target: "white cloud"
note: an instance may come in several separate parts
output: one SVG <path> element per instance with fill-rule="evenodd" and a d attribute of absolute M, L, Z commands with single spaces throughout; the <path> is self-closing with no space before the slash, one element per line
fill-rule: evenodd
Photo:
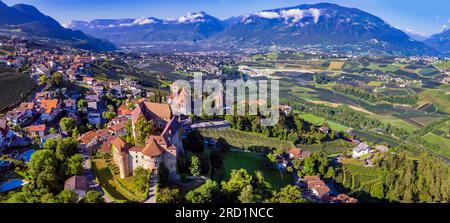
<path fill-rule="evenodd" d="M 191 23 L 198 22 L 202 22 L 206 21 L 202 18 L 204 18 L 204 14 L 202 13 L 189 13 L 185 16 L 182 16 L 178 18 L 178 22 L 181 23 L 188 23 L 193 22 Z"/>
<path fill-rule="evenodd" d="M 294 23 L 299 22 L 304 16 L 304 11 L 299 9 L 291 9 L 289 10 L 285 10 L 281 11 L 281 15 L 283 18 L 287 20 L 287 19 L 292 18 Z"/>
<path fill-rule="evenodd" d="M 273 19 L 280 18 L 280 16 L 277 12 L 261 11 L 262 12 L 258 12 L 254 15 L 256 15 L 263 18 L 269 19 Z"/>
<path fill-rule="evenodd" d="M 305 10 L 295 9 L 283 10 L 279 13 L 277 12 L 265 11 L 261 11 L 253 14 L 262 18 L 271 19 L 276 19 L 281 18 L 288 22 L 296 23 L 300 22 L 303 18 L 308 17 L 312 17 L 314 21 L 314 23 L 317 23 L 319 19 L 321 14 L 321 10 L 314 8 L 310 8 L 312 9 Z"/>

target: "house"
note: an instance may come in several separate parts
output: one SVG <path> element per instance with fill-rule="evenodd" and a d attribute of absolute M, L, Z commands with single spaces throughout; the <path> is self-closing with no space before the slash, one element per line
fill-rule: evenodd
<path fill-rule="evenodd" d="M 36 93 L 34 101 L 35 102 L 38 104 L 39 104 L 43 101 L 41 100 L 50 99 L 51 97 L 51 93 L 47 91 L 43 91 L 45 92 L 40 92 Z"/>
<path fill-rule="evenodd" d="M 122 95 L 122 88 L 120 84 L 120 83 L 115 82 L 111 82 L 109 86 L 110 89 L 112 93 L 118 97 L 121 97 Z"/>
<path fill-rule="evenodd" d="M 95 83 L 92 87 L 92 89 L 96 94 L 100 96 L 103 95 L 104 91 L 104 85 L 99 83 Z"/>
<path fill-rule="evenodd" d="M 169 102 L 172 110 L 174 114 L 179 115 L 187 115 L 190 113 L 192 105 L 191 102 L 191 96 L 189 92 L 184 88 L 182 88 L 180 92 L 174 92 L 174 90 L 177 90 L 172 87 L 172 91 L 173 93 Z M 219 106 L 214 106 L 217 107 Z"/>
<path fill-rule="evenodd" d="M 311 156 L 311 152 L 302 150 L 297 148 L 290 148 L 288 152 L 289 156 L 291 159 L 296 158 L 303 159 L 307 158 Z"/>
<path fill-rule="evenodd" d="M 63 133 L 57 133 L 53 134 L 50 134 L 46 135 L 41 139 L 42 143 L 44 143 L 48 140 L 51 139 L 55 140 L 60 138 L 64 138 L 68 136 L 67 135 Z"/>
<path fill-rule="evenodd" d="M 46 125 L 44 124 L 40 124 L 42 125 L 33 125 L 25 129 L 32 137 L 38 136 L 41 140 L 45 135 Z"/>
<path fill-rule="evenodd" d="M 330 130 L 331 129 L 327 126 L 322 126 L 318 129 L 322 132 L 328 134 Z"/>
<path fill-rule="evenodd" d="M 94 147 L 99 142 L 98 138 L 97 133 L 93 131 L 90 131 L 84 134 L 78 139 L 80 148 L 83 149 L 88 149 Z"/>
<path fill-rule="evenodd" d="M 326 199 L 330 194 L 330 189 L 325 183 L 323 180 L 321 180 L 319 176 L 305 176 L 304 179 L 307 185 L 307 189 L 312 193 L 312 195 L 319 199 Z"/>
<path fill-rule="evenodd" d="M 136 137 L 135 127 L 140 117 L 144 118 L 149 121 L 152 121 L 153 125 L 158 129 L 163 129 L 167 124 L 170 120 L 172 116 L 172 112 L 170 106 L 167 104 L 155 103 L 149 102 L 145 100 L 141 100 L 132 112 L 132 121 L 133 137 Z"/>
<path fill-rule="evenodd" d="M 123 105 L 119 106 L 118 111 L 118 116 L 124 116 L 131 117 L 132 111 L 133 110 L 128 109 L 126 105 L 122 104 Z"/>
<path fill-rule="evenodd" d="M 63 100 L 63 102 L 64 105 L 63 110 L 67 111 L 69 113 L 76 113 L 77 111 L 77 106 L 76 99 L 67 99 Z"/>
<path fill-rule="evenodd" d="M 162 135 L 153 135 L 148 138 L 144 146 L 138 146 L 140 145 L 133 146 L 129 145 L 123 141 L 120 137 L 115 138 L 111 143 L 111 150 L 114 162 L 119 168 L 120 172 L 120 177 L 124 178 L 132 175 L 134 170 L 139 167 L 145 168 L 153 172 L 156 172 L 160 162 L 163 161 L 168 169 L 171 179 L 176 181 L 180 178 L 177 173 L 177 154 L 184 152 L 184 151 L 181 139 L 181 124 L 178 116 L 174 116 L 166 126 L 161 134 Z"/>
<path fill-rule="evenodd" d="M 34 107 L 34 103 L 21 103 L 19 107 L 11 111 L 7 112 L 6 116 L 8 121 L 12 124 L 15 125 L 19 126 L 23 125 L 29 121 L 34 115 L 35 112 Z"/>
<path fill-rule="evenodd" d="M 96 83 L 97 82 L 94 78 L 90 77 L 84 77 L 83 80 L 83 82 L 89 85 L 92 85 Z"/>
<path fill-rule="evenodd" d="M 388 150 L 390 149 L 386 146 L 382 145 L 378 145 L 374 148 L 377 150 L 383 153 L 386 152 L 390 151 Z"/>
<path fill-rule="evenodd" d="M 11 142 L 15 135 L 15 133 L 9 129 L 9 127 L 7 124 L 7 120 L 3 119 L 0 119 L 0 153 L 3 148 L 9 147 L 11 146 Z"/>
<path fill-rule="evenodd" d="M 43 75 L 49 76 L 50 75 L 50 71 L 45 65 L 41 64 L 37 66 L 36 65 L 36 69 L 35 67 L 37 73 Z"/>
<path fill-rule="evenodd" d="M 126 122 L 122 122 L 117 124 L 111 126 L 111 127 L 108 128 L 110 134 L 115 135 L 121 136 L 126 134 L 126 124 L 127 124 Z"/>
<path fill-rule="evenodd" d="M 106 140 L 110 135 L 108 129 L 100 129 L 96 131 L 98 141 L 101 142 Z"/>
<path fill-rule="evenodd" d="M 357 147 L 356 147 L 351 151 L 353 151 L 352 156 L 354 158 L 358 158 L 367 154 L 369 154 L 370 150 L 370 146 L 365 143 L 359 143 Z"/>
<path fill-rule="evenodd" d="M 88 122 L 92 125 L 96 125 L 101 123 L 101 115 L 98 113 L 88 113 L 87 118 L 88 118 Z"/>
<path fill-rule="evenodd" d="M 61 104 L 59 100 L 57 99 L 51 99 L 49 100 L 42 100 L 41 103 L 41 120 L 47 121 L 51 121 L 60 113 L 61 109 Z"/>
<path fill-rule="evenodd" d="M 65 181 L 64 186 L 64 190 L 70 190 L 77 194 L 78 198 L 81 199 L 84 197 L 89 188 L 88 185 L 86 178 L 83 176 L 72 176 Z"/>
<path fill-rule="evenodd" d="M 358 200 L 355 198 L 351 197 L 346 194 L 339 194 L 338 196 L 331 198 L 330 203 L 358 203 Z"/>
<path fill-rule="evenodd" d="M 287 115 L 291 113 L 292 111 L 292 107 L 291 107 L 287 105 L 280 105 L 279 107 L 281 112 L 285 115 Z"/>

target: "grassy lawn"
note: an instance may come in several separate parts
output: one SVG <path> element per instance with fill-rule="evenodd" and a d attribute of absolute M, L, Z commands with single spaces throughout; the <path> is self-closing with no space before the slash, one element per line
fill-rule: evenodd
<path fill-rule="evenodd" d="M 103 158 L 93 159 L 93 166 L 94 172 L 99 181 L 100 186 L 115 200 L 128 201 L 140 201 L 146 198 L 146 194 L 144 193 L 136 192 L 134 189 L 133 177 L 129 177 L 122 179 L 118 176 L 114 176 L 108 167 L 106 162 Z"/>
<path fill-rule="evenodd" d="M 119 200 L 128 201 L 128 199 L 120 192 L 120 188 L 114 180 L 114 178 L 111 172 L 108 168 L 106 163 L 104 159 L 94 159 L 92 163 L 93 164 L 93 168 L 95 175 L 98 179 L 100 185 L 113 200 Z"/>
<path fill-rule="evenodd" d="M 332 129 L 336 131 L 347 131 L 348 127 L 346 127 L 344 126 L 331 121 L 327 120 L 324 118 L 314 115 L 312 114 L 302 113 L 298 115 L 305 120 L 318 126 L 322 125 L 325 123 L 327 123 L 331 129 Z"/>
<path fill-rule="evenodd" d="M 381 87 L 383 84 L 383 82 L 379 81 L 371 81 L 366 85 L 374 87 Z"/>
<path fill-rule="evenodd" d="M 293 182 L 292 178 L 290 173 L 285 172 L 281 172 L 275 169 L 270 168 L 266 166 L 266 161 L 264 155 L 256 153 L 252 153 L 239 151 L 230 151 L 225 154 L 224 159 L 225 179 L 228 179 L 232 170 L 235 169 L 246 169 L 249 174 L 254 174 L 254 172 L 258 170 L 262 172 L 266 180 L 271 184 L 274 189 L 279 189 Z"/>
<path fill-rule="evenodd" d="M 427 148 L 450 159 L 450 139 L 447 139 L 443 137 L 436 135 L 432 133 L 429 133 L 422 137 L 426 142 L 428 144 Z"/>
<path fill-rule="evenodd" d="M 225 139 L 231 146 L 239 148 L 247 147 L 252 145 L 257 146 L 268 146 L 272 148 L 288 149 L 294 146 L 291 142 L 279 140 L 279 139 L 267 137 L 261 134 L 241 131 L 233 129 L 204 129 L 200 131 L 204 137 L 208 137 L 212 138 L 217 139 L 221 137 Z"/>

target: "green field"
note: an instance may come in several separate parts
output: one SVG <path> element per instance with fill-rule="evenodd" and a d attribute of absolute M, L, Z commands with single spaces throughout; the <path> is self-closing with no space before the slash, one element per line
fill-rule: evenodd
<path fill-rule="evenodd" d="M 445 138 L 441 136 L 436 135 L 432 133 L 429 133 L 422 137 L 426 142 L 428 150 L 429 149 L 433 151 L 450 159 L 450 139 Z"/>
<path fill-rule="evenodd" d="M 438 89 L 428 89 L 424 91 L 419 94 L 419 98 L 421 102 L 425 103 L 427 102 L 432 103 L 441 111 L 448 113 L 450 113 L 450 90 L 448 86 L 445 86 Z"/>
<path fill-rule="evenodd" d="M 225 139 L 231 146 L 238 148 L 245 148 L 249 146 L 267 146 L 273 148 L 286 149 L 290 148 L 294 146 L 291 142 L 285 141 L 280 140 L 275 138 L 270 138 L 260 134 L 248 132 L 241 131 L 233 129 L 202 129 L 201 132 L 204 137 L 208 137 L 217 139 L 221 137 Z"/>
<path fill-rule="evenodd" d="M 238 151 L 230 151 L 225 154 L 224 158 L 225 178 L 228 179 L 232 170 L 235 169 L 246 169 L 249 174 L 254 174 L 255 171 L 261 171 L 267 181 L 271 184 L 274 189 L 279 189 L 293 182 L 291 175 L 285 172 L 281 172 L 275 169 L 267 167 L 266 157 L 262 154 L 246 152 Z"/>
<path fill-rule="evenodd" d="M 27 75 L 18 73 L 0 73 L 0 112 L 10 107 L 19 103 L 34 89 L 35 85 L 34 81 Z"/>
<path fill-rule="evenodd" d="M 345 154 L 348 151 L 355 147 L 354 143 L 347 142 L 343 140 L 336 140 L 338 141 L 326 142 L 321 144 L 305 145 L 301 145 L 300 148 L 314 153 L 319 152 L 329 155 Z"/>
<path fill-rule="evenodd" d="M 434 66 L 440 69 L 449 69 L 450 67 L 450 61 L 441 61 L 443 62 L 439 62 L 435 64 L 434 65 Z"/>
<path fill-rule="evenodd" d="M 331 121 L 327 120 L 326 119 L 312 114 L 302 113 L 298 116 L 309 122 L 317 126 L 320 126 L 326 123 L 328 124 L 330 128 L 336 131 L 347 131 L 348 129 L 349 128 Z"/>

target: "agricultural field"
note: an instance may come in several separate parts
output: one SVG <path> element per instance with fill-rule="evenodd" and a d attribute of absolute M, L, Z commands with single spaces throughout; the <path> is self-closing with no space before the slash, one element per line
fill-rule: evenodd
<path fill-rule="evenodd" d="M 450 87 L 447 85 L 443 86 L 439 87 L 441 88 L 433 89 L 428 89 L 424 91 L 419 94 L 419 100 L 424 103 L 433 103 L 439 110 L 450 114 Z"/>
<path fill-rule="evenodd" d="M 263 154 L 239 151 L 233 151 L 228 151 L 224 156 L 225 180 L 229 178 L 230 174 L 233 169 L 245 169 L 250 174 L 254 174 L 255 171 L 261 171 L 266 180 L 271 184 L 273 188 L 278 190 L 283 187 L 292 183 L 293 181 L 291 174 L 284 172 L 278 170 L 274 168 L 268 166 L 267 159 Z"/>
<path fill-rule="evenodd" d="M 433 65 L 436 67 L 440 69 L 450 69 L 450 61 L 443 61 L 439 62 Z"/>
<path fill-rule="evenodd" d="M 380 169 L 372 167 L 365 167 L 361 165 L 355 164 L 343 164 L 341 173 L 339 175 L 336 179 L 336 181 L 346 188 L 352 191 L 352 195 L 357 197 L 361 194 L 366 194 L 371 192 L 376 184 L 376 183 L 380 182 L 381 173 Z"/>
<path fill-rule="evenodd" d="M 356 146 L 353 143 L 347 142 L 343 140 L 336 140 L 336 141 L 321 143 L 323 144 L 304 145 L 300 145 L 300 148 L 314 153 L 317 152 L 321 152 L 328 155 L 347 154 L 345 153 L 349 151 Z"/>
<path fill-rule="evenodd" d="M 429 133 L 421 137 L 426 141 L 427 148 L 431 149 L 432 151 L 444 156 L 449 159 L 450 159 L 450 139 L 442 136 L 437 135 L 433 133 Z"/>
<path fill-rule="evenodd" d="M 273 148 L 286 149 L 290 148 L 294 146 L 291 142 L 285 141 L 280 140 L 275 138 L 270 138 L 260 134 L 256 133 L 246 132 L 233 129 L 202 129 L 201 132 L 204 137 L 212 138 L 217 139 L 221 137 L 225 139 L 231 146 L 238 148 L 245 148 L 249 146 L 267 146 Z"/>
<path fill-rule="evenodd" d="M 35 87 L 35 83 L 28 75 L 17 73 L 0 73 L 0 92 L 2 93 L 0 96 L 0 111 L 3 111 L 11 107 L 16 105 L 22 101 Z"/>
<path fill-rule="evenodd" d="M 324 118 L 311 114 L 304 113 L 300 113 L 299 116 L 308 122 L 309 122 L 317 126 L 320 126 L 324 124 L 325 123 L 327 123 L 330 128 L 336 131 L 340 131 L 344 132 L 348 130 L 348 129 L 349 128 L 331 121 L 329 121 Z"/>

